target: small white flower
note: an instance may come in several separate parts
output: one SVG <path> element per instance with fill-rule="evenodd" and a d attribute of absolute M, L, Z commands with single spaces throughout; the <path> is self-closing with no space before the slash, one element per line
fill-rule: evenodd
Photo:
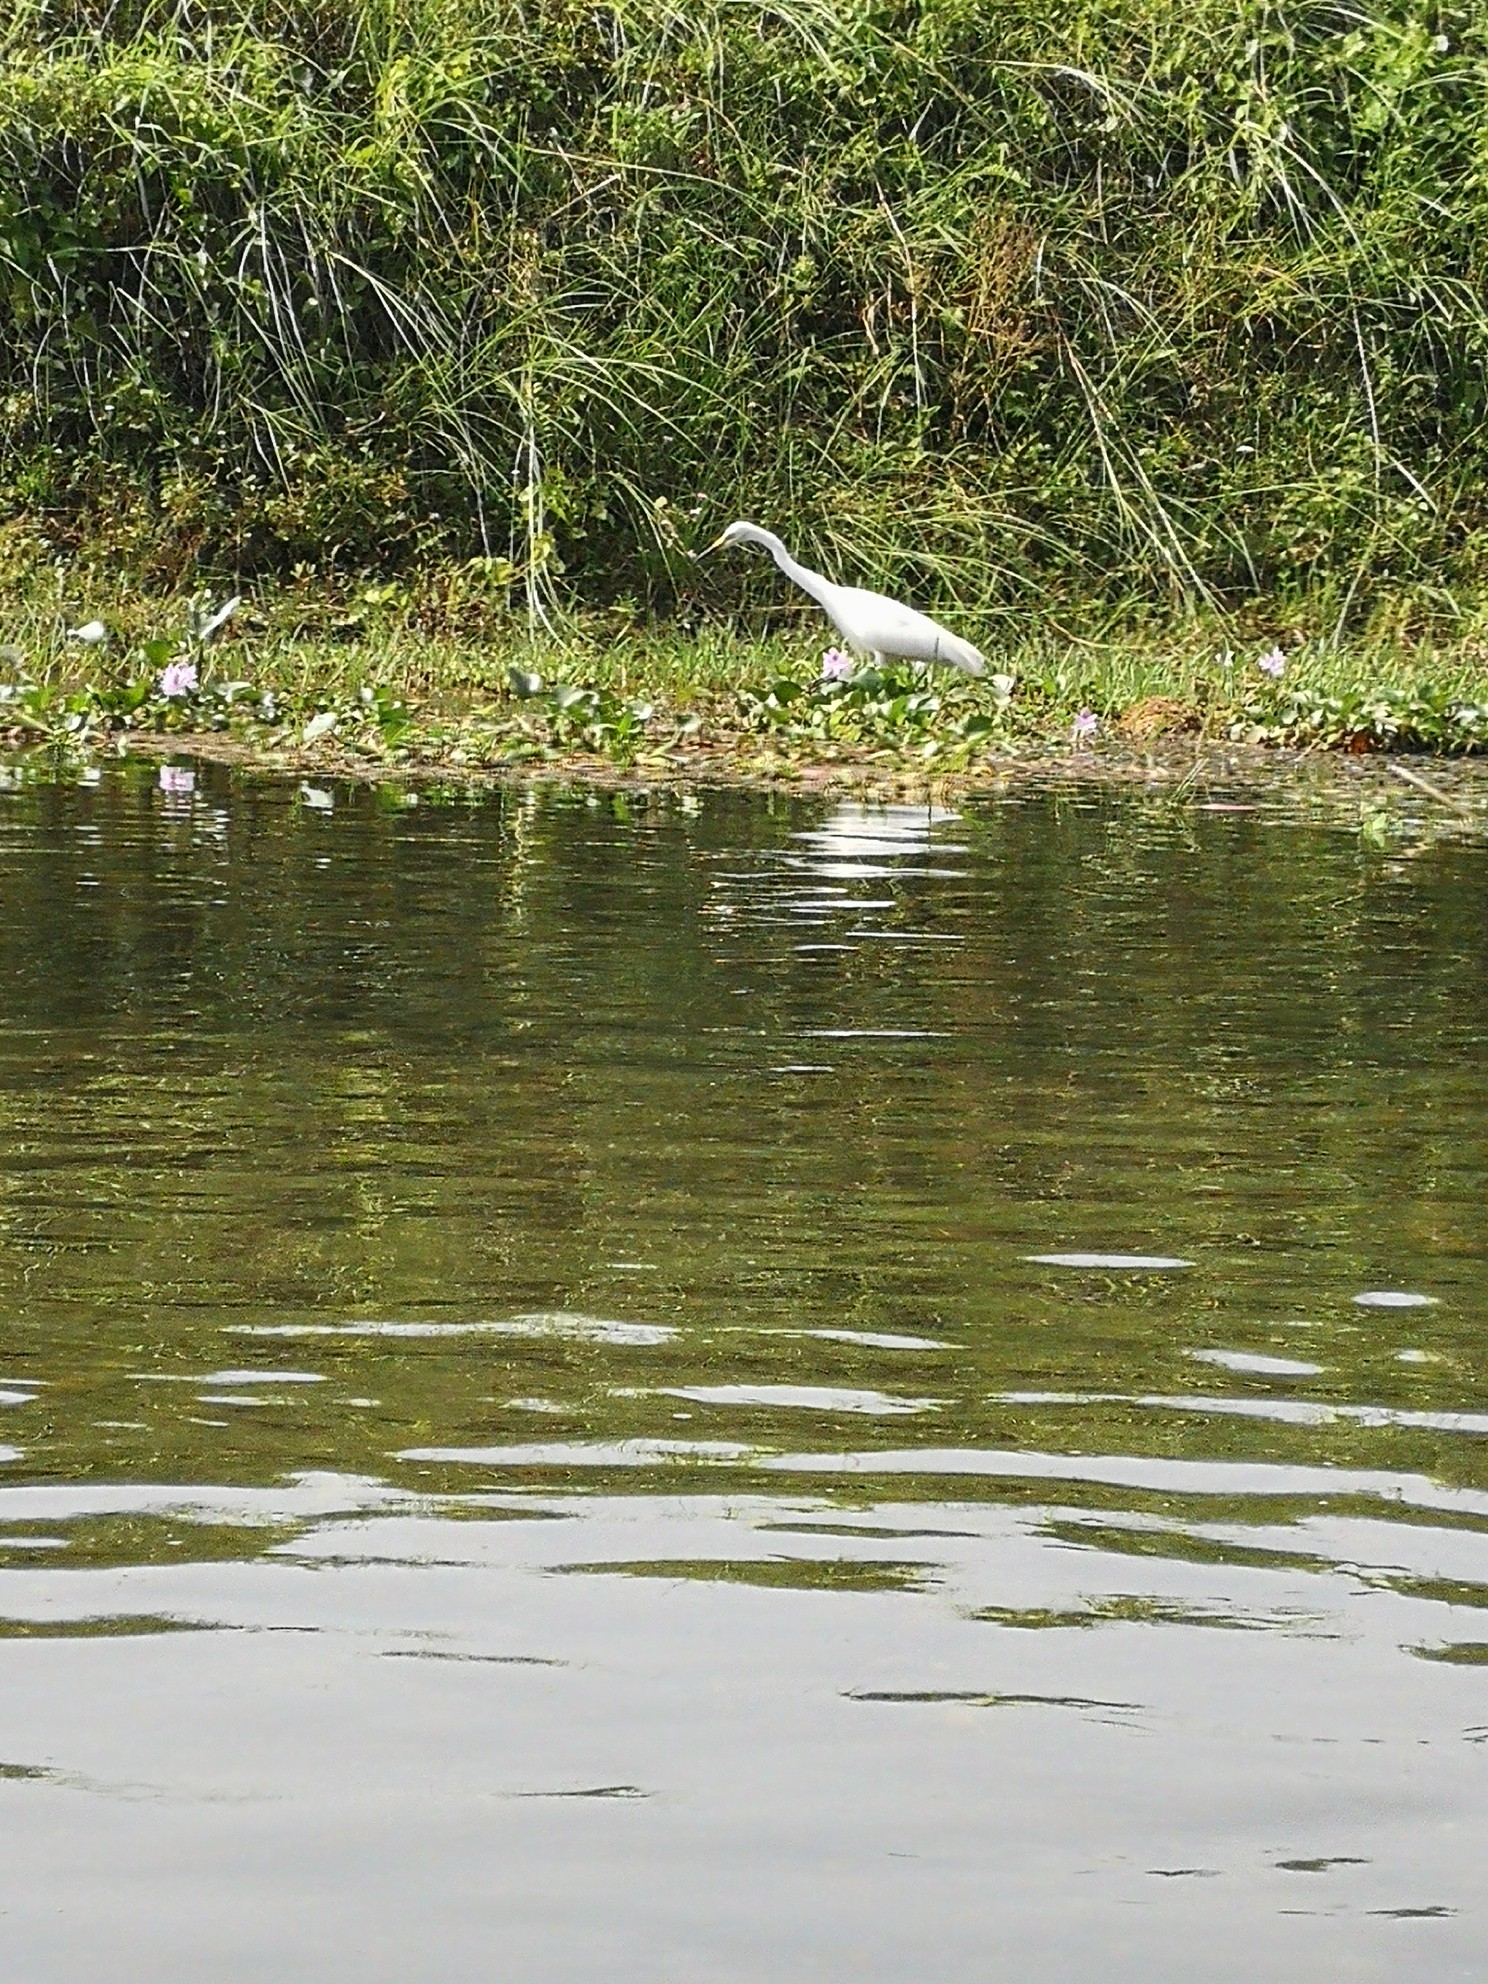
<path fill-rule="evenodd" d="M 68 636 L 90 646 L 96 646 L 107 640 L 108 630 L 104 623 L 96 618 L 68 630 Z"/>

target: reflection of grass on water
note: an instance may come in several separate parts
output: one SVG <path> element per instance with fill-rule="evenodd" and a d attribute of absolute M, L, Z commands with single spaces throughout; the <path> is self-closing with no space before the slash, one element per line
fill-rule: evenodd
<path fill-rule="evenodd" d="M 180 1515 L 93 1516 L 68 1522 L 7 1523 L 0 1530 L 0 1563 L 45 1564 L 47 1568 L 98 1569 L 131 1566 L 240 1561 L 257 1557 L 302 1533 L 300 1524 L 253 1524 L 201 1521 Z M 63 1541 L 65 1549 L 36 1550 L 30 1538 Z"/>
<path fill-rule="evenodd" d="M 1488 1666 L 1488 1641 L 1449 1642 L 1436 1646 L 1420 1645 L 1411 1647 L 1407 1650 L 1423 1660 L 1453 1665 Z"/>
<path fill-rule="evenodd" d="M 1315 1638 L 1317 1621 L 1305 1615 L 1281 1613 L 1263 1614 L 1241 1612 L 1223 1605 L 1190 1605 L 1141 1594 L 1119 1594 L 1089 1601 L 1071 1609 L 990 1607 L 980 1608 L 969 1616 L 979 1621 L 1019 1629 L 1086 1629 L 1108 1624 L 1135 1623 L 1206 1627 L 1245 1631 L 1306 1631 Z"/>
<path fill-rule="evenodd" d="M 936 1581 L 934 1565 L 903 1561 L 859 1561 L 836 1559 L 771 1558 L 767 1559 L 664 1559 L 585 1563 L 562 1566 L 564 1573 L 660 1578 L 738 1584 L 775 1589 L 872 1592 L 923 1590 Z"/>
<path fill-rule="evenodd" d="M 1055 1518 L 1041 1525 L 1042 1533 L 1058 1541 L 1088 1549 L 1207 1565 L 1274 1570 L 1296 1570 L 1314 1573 L 1334 1568 L 1324 1556 L 1248 1545 L 1186 1529 L 1098 1523 L 1081 1518 Z"/>
<path fill-rule="evenodd" d="M 1030 1707 L 1050 1707 L 1088 1711 L 1103 1711 L 1129 1714 L 1139 1712 L 1140 1705 L 1136 1703 L 1071 1696 L 967 1690 L 855 1690 L 847 1692 L 846 1699 L 860 1702 L 901 1705 L 955 1705 L 979 1708 Z"/>
<path fill-rule="evenodd" d="M 914 1538 L 945 1539 L 975 1539 L 979 1532 L 960 1529 L 891 1526 L 848 1522 L 793 1520 L 774 1522 L 766 1521 L 756 1524 L 757 1531 L 804 1535 L 826 1535 L 896 1541 Z"/>
<path fill-rule="evenodd" d="M 105 1615 L 79 1618 L 43 1619 L 0 1619 L 0 1640 L 13 1639 L 99 1638 L 149 1636 L 186 1632 L 209 1632 L 221 1629 L 213 1622 L 180 1618 L 163 1615 Z"/>
<path fill-rule="evenodd" d="M 1488 1606 L 1488 1585 L 1449 1579 L 1436 1579 L 1397 1575 L 1383 1577 L 1372 1581 L 1402 1597 L 1481 1609 Z"/>

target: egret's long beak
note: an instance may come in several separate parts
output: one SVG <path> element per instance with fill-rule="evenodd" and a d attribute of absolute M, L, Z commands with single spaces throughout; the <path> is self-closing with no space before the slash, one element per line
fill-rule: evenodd
<path fill-rule="evenodd" d="M 720 536 L 698 553 L 699 557 L 707 555 L 725 546 L 728 542 L 726 534 Z"/>

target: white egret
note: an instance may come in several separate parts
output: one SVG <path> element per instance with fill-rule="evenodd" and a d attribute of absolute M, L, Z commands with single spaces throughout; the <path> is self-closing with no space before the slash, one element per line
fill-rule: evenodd
<path fill-rule="evenodd" d="M 745 520 L 730 524 L 708 551 L 738 544 L 755 544 L 767 551 L 779 568 L 823 608 L 843 642 L 881 664 L 891 659 L 944 663 L 976 676 L 984 673 L 985 659 L 975 647 L 910 606 L 865 589 L 838 585 L 794 560 L 778 536 Z"/>

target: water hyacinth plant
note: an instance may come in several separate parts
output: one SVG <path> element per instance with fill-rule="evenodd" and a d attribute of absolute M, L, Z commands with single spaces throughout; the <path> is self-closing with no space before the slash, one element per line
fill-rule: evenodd
<path fill-rule="evenodd" d="M 740 718 L 746 725 L 792 745 L 861 748 L 871 752 L 910 754 L 920 759 L 964 764 L 975 750 L 988 748 L 1002 736 L 1005 705 L 988 708 L 986 695 L 962 680 L 933 678 L 911 666 L 865 666 L 842 673 L 824 673 L 809 682 L 782 674 L 760 688 L 744 688 L 739 697 Z"/>
<path fill-rule="evenodd" d="M 209 652 L 243 602 L 235 595 L 219 606 L 202 596 L 188 602 L 179 634 L 111 642 L 101 619 L 67 631 L 100 660 L 97 678 L 81 683 L 33 676 L 20 646 L 7 643 L 0 655 L 12 679 L 0 681 L 0 738 L 22 747 L 41 746 L 75 755 L 85 752 L 101 734 L 122 738 L 133 732 L 254 732 L 268 742 L 279 742 L 287 714 L 279 691 L 244 678 L 211 671 Z M 337 732 L 364 755 L 383 755 L 407 725 L 407 704 L 386 689 L 364 686 L 321 701 L 304 724 L 301 743 Z"/>
<path fill-rule="evenodd" d="M 1401 749 L 1474 754 L 1488 747 L 1488 698 L 1474 699 L 1448 687 L 1351 686 L 1339 692 L 1297 681 L 1249 696 L 1227 726 L 1227 734 L 1238 742 L 1319 746 L 1360 752 Z"/>

